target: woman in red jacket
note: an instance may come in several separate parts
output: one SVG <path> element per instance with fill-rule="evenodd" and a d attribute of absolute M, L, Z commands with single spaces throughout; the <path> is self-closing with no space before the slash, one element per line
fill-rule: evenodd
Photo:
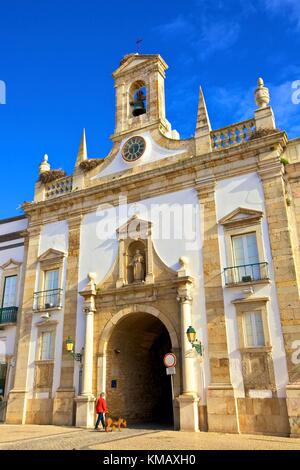
<path fill-rule="evenodd" d="M 105 428 L 105 414 L 107 411 L 107 406 L 105 398 L 105 394 L 103 391 L 99 396 L 96 402 L 96 406 L 97 420 L 95 426 L 95 430 L 97 430 L 100 422 L 101 420 L 101 423 L 104 430 Z"/>

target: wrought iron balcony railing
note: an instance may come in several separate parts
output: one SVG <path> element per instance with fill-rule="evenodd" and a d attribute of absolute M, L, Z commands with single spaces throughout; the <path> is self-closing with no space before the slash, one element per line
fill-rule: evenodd
<path fill-rule="evenodd" d="M 269 280 L 268 264 L 266 261 L 261 263 L 256 263 L 237 266 L 225 268 L 224 271 L 225 281 L 225 285 L 229 285 L 256 281 L 263 280 Z"/>
<path fill-rule="evenodd" d="M 18 307 L 14 306 L 10 306 L 12 307 L 4 307 L 0 309 L 0 324 L 12 323 L 16 323 L 17 319 L 17 317 Z"/>
<path fill-rule="evenodd" d="M 62 293 L 62 289 L 50 289 L 52 290 L 39 291 L 34 293 L 34 302 L 33 306 L 34 310 L 42 310 L 61 307 Z"/>

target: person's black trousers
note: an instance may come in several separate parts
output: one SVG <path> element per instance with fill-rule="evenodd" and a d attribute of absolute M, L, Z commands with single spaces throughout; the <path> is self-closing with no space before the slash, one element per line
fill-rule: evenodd
<path fill-rule="evenodd" d="M 97 419 L 95 426 L 95 430 L 96 428 L 97 430 L 100 423 L 100 421 L 103 427 L 104 430 L 105 428 L 105 424 L 104 413 L 102 412 L 100 413 L 96 413 L 98 414 Z"/>

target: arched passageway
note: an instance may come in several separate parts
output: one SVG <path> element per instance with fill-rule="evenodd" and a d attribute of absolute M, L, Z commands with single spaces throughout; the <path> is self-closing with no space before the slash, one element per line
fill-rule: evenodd
<path fill-rule="evenodd" d="M 106 387 L 108 407 L 112 416 L 121 416 L 127 419 L 129 423 L 157 423 L 169 425 L 173 425 L 173 408 L 171 384 L 170 376 L 167 376 L 163 360 L 164 355 L 171 350 L 171 342 L 168 331 L 162 322 L 156 317 L 147 313 L 132 313 L 122 318 L 114 328 L 107 344 Z"/>

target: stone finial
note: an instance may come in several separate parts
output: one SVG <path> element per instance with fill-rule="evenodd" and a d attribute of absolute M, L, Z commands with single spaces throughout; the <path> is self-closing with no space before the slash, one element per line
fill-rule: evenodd
<path fill-rule="evenodd" d="M 75 166 L 77 167 L 82 162 L 88 158 L 87 153 L 87 149 L 86 138 L 85 129 L 83 129 L 83 131 L 82 135 L 78 152 Z"/>
<path fill-rule="evenodd" d="M 48 162 L 48 156 L 49 155 L 45 154 L 43 160 L 39 166 L 39 174 L 45 173 L 46 171 L 50 171 L 51 168 L 49 163 Z"/>
<path fill-rule="evenodd" d="M 93 272 L 89 272 L 87 276 L 88 276 L 89 282 L 95 282 L 96 275 L 97 274 Z"/>
<path fill-rule="evenodd" d="M 270 102 L 270 97 L 268 88 L 264 86 L 264 82 L 262 78 L 258 78 L 258 82 L 257 83 L 258 87 L 255 91 L 255 101 L 258 107 L 260 108 L 264 108 L 268 106 Z"/>
<path fill-rule="evenodd" d="M 188 265 L 189 261 L 186 257 L 182 256 L 179 259 L 180 268 L 179 269 L 177 272 L 178 277 L 184 277 L 188 275 L 187 272 Z"/>
<path fill-rule="evenodd" d="M 94 301 L 90 298 L 93 297 L 96 293 L 96 283 L 95 281 L 96 277 L 96 273 L 90 271 L 87 275 L 88 279 L 88 282 L 84 288 L 80 293 L 85 299 L 85 307 L 83 308 L 90 308 L 92 302 Z"/>

